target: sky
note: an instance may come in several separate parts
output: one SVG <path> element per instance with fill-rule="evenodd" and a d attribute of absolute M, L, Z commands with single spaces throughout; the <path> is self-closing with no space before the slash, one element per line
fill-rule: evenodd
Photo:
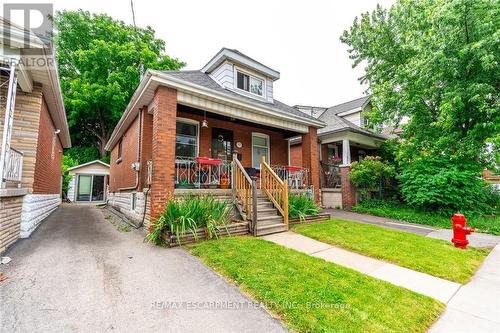
<path fill-rule="evenodd" d="M 151 26 L 156 32 L 157 37 L 166 41 L 166 53 L 187 63 L 186 69 L 200 69 L 223 47 L 234 48 L 281 73 L 281 78 L 275 82 L 274 91 L 275 98 L 289 105 L 333 106 L 362 96 L 366 86 L 360 85 L 358 79 L 363 73 L 361 68 L 352 69 L 352 62 L 348 57 L 347 46 L 341 43 L 339 39 L 343 31 L 349 28 L 355 17 L 364 12 L 373 10 L 378 2 L 387 9 L 395 0 L 302 0 L 298 1 L 258 0 L 249 1 L 221 0 L 190 0 L 172 1 L 134 0 L 135 17 L 137 26 Z M 117 19 L 132 23 L 132 14 L 129 0 L 87 0 L 83 1 L 55 0 L 53 4 L 55 10 L 75 10 L 80 8 L 95 13 L 105 13 Z M 50 1 L 30 1 L 30 3 L 40 2 L 45 3 Z M 13 3 L 26 1 L 9 0 Z"/>

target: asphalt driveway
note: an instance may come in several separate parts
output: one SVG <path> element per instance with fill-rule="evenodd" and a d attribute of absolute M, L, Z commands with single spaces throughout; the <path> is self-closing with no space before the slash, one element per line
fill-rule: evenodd
<path fill-rule="evenodd" d="M 105 331 L 126 332 L 278 332 L 286 331 L 282 324 L 224 280 L 183 249 L 163 249 L 142 242 L 143 235 L 140 231 L 122 232 L 105 220 L 101 211 L 90 206 L 63 205 L 49 217 L 29 239 L 19 241 L 6 255 L 12 258 L 11 262 L 0 267 L 8 279 L 0 284 L 0 332 L 101 332 Z"/>

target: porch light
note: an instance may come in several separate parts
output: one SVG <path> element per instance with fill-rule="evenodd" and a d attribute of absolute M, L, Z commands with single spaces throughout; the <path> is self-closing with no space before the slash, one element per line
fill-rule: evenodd
<path fill-rule="evenodd" d="M 204 120 L 202 122 L 202 126 L 200 127 L 204 128 L 208 128 L 208 123 L 206 119 L 206 112 L 204 109 Z"/>

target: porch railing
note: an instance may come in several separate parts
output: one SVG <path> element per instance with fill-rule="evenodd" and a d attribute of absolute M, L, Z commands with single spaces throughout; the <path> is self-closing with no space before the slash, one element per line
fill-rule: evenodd
<path fill-rule="evenodd" d="M 256 234 L 257 214 L 257 192 L 255 180 L 250 177 L 243 167 L 235 154 L 233 158 L 233 192 L 234 200 L 240 205 L 235 205 L 239 208 L 241 206 L 240 214 L 246 219 L 251 221 L 250 226 L 250 230 L 254 235 Z"/>
<path fill-rule="evenodd" d="M 284 219 L 284 223 L 288 225 L 288 182 L 282 180 L 273 170 L 266 162 L 264 156 L 262 156 L 261 165 L 261 188 L 263 191 L 271 201 L 276 209 L 280 212 Z"/>
<path fill-rule="evenodd" d="M 304 189 L 309 187 L 309 169 L 301 167 L 293 166 L 275 165 L 271 165 L 271 168 L 278 177 L 282 180 L 288 183 L 289 188 L 296 189 Z"/>
<path fill-rule="evenodd" d="M 321 162 L 321 186 L 324 188 L 337 188 L 341 187 L 341 182 L 340 167 L 336 164 L 327 163 Z"/>
<path fill-rule="evenodd" d="M 3 173 L 3 177 L 2 177 L 4 181 L 16 182 L 20 183 L 22 179 L 23 155 L 23 153 L 11 147 L 7 153 L 5 167 Z"/>
<path fill-rule="evenodd" d="M 175 163 L 175 188 L 230 188 L 231 184 L 231 177 L 232 167 L 230 161 L 222 160 L 212 160 L 189 157 L 177 156 Z"/>

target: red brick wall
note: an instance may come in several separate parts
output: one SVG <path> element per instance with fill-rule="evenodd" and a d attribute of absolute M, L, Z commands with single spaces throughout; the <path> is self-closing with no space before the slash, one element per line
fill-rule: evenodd
<path fill-rule="evenodd" d="M 175 162 L 176 117 L 177 105 L 177 91 L 166 87 L 160 86 L 155 93 L 153 101 L 152 154 L 153 168 L 153 173 L 151 189 L 151 218 L 153 222 L 160 214 L 164 210 L 165 204 L 173 194 L 174 188 Z"/>
<path fill-rule="evenodd" d="M 252 132 L 256 132 L 269 135 L 270 141 L 270 156 L 271 164 L 288 165 L 288 144 L 282 132 L 263 129 L 259 129 L 251 126 L 240 124 L 234 122 L 211 118 L 207 117 L 209 128 L 200 128 L 200 145 L 199 156 L 212 157 L 211 151 L 212 133 L 212 128 L 219 128 L 233 130 L 233 142 L 242 142 L 242 148 L 237 148 L 233 145 L 234 152 L 242 154 L 242 158 L 241 162 L 244 167 L 251 167 L 252 163 Z M 177 115 L 179 117 L 197 120 L 201 123 L 205 117 L 200 115 L 196 115 L 185 112 L 178 112 Z"/>
<path fill-rule="evenodd" d="M 139 118 L 136 118 L 124 134 L 122 138 L 122 157 L 120 162 L 118 159 L 118 150 L 119 144 L 117 143 L 111 152 L 110 165 L 109 188 L 109 192 L 118 192 L 120 188 L 131 187 L 135 185 L 136 177 L 136 172 L 131 168 L 131 164 L 137 161 L 137 141 Z"/>
<path fill-rule="evenodd" d="M 290 165 L 295 166 L 302 166 L 302 145 L 300 144 L 290 145 Z"/>
<path fill-rule="evenodd" d="M 341 178 L 342 188 L 341 186 L 342 196 L 342 209 L 349 209 L 356 204 L 356 191 L 355 186 L 351 183 L 349 179 L 349 175 L 351 168 L 350 166 L 344 166 L 340 168 Z"/>
<path fill-rule="evenodd" d="M 310 178 L 310 183 L 314 188 L 314 198 L 316 202 L 319 202 L 319 149 L 317 135 L 317 129 L 313 127 L 309 127 L 309 132 L 302 135 L 302 157 L 303 167 L 309 169 Z"/>
<path fill-rule="evenodd" d="M 33 193 L 38 194 L 58 194 L 61 190 L 61 165 L 63 148 L 58 136 L 54 133 L 56 129 L 53 123 L 44 100 L 43 99 L 40 111 L 40 117 L 38 133 L 37 148 L 34 174 Z"/>

